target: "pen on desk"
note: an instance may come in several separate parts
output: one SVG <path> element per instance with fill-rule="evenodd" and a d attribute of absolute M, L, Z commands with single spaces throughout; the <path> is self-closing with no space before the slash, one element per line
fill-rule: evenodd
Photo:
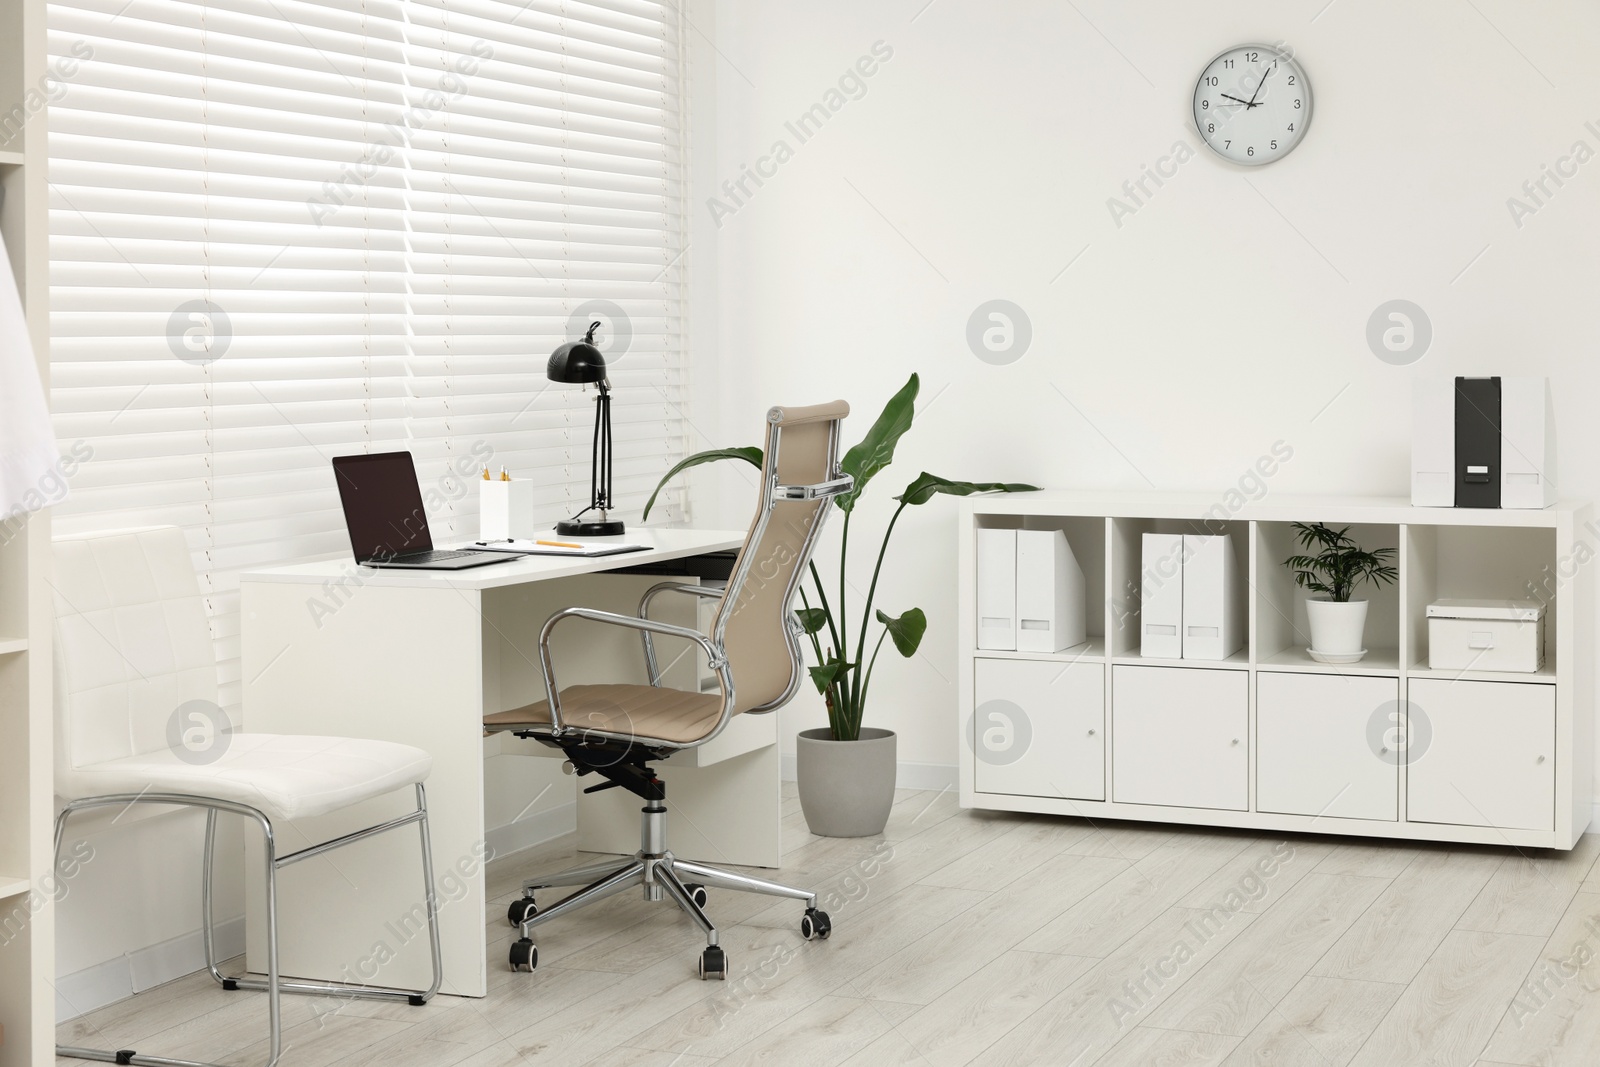
<path fill-rule="evenodd" d="M 577 549 L 583 549 L 583 545 L 575 543 L 544 540 L 537 540 L 535 544 L 543 546 L 559 547 Z"/>

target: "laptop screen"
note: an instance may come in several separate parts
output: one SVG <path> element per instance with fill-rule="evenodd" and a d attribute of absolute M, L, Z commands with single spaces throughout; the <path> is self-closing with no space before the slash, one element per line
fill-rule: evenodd
<path fill-rule="evenodd" d="M 356 562 L 429 550 L 433 547 L 411 453 L 398 452 L 337 457 L 332 462 Z"/>

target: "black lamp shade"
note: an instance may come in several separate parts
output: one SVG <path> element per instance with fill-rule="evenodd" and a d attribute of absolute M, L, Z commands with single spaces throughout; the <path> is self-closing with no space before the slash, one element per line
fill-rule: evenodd
<path fill-rule="evenodd" d="M 584 339 L 564 343 L 555 349 L 549 359 L 547 367 L 547 376 L 551 381 L 570 384 L 592 384 L 604 381 L 606 377 L 606 365 L 603 355 L 593 343 L 594 328 L 599 326 L 598 321 L 590 329 Z"/>

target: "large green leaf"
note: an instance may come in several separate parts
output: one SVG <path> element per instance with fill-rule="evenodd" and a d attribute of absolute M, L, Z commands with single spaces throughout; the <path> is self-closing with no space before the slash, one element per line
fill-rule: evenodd
<path fill-rule="evenodd" d="M 1001 492 L 1023 492 L 1038 491 L 1039 487 L 1024 483 L 981 483 L 954 481 L 936 476 L 924 471 L 896 499 L 910 505 L 922 505 L 938 494 L 966 496 L 978 493 Z"/>
<path fill-rule="evenodd" d="M 822 608 L 804 608 L 795 610 L 794 613 L 801 624 L 803 633 L 813 635 L 821 631 L 827 622 L 827 614 Z"/>
<path fill-rule="evenodd" d="M 644 509 L 642 519 L 647 520 L 651 510 L 661 490 L 676 476 L 687 469 L 707 463 L 728 459 L 742 459 L 759 469 L 763 466 L 764 456 L 762 448 L 754 446 L 713 449 L 697 453 L 679 462 L 661 479 L 649 498 Z"/>
<path fill-rule="evenodd" d="M 854 478 L 854 487 L 835 499 L 841 510 L 849 512 L 872 477 L 892 462 L 895 448 L 901 436 L 911 428 L 914 415 L 914 403 L 919 387 L 919 376 L 913 372 L 906 384 L 889 401 L 862 441 L 847 451 L 841 463 L 842 470 Z"/>
<path fill-rule="evenodd" d="M 822 665 L 810 667 L 809 672 L 819 693 L 826 693 L 828 689 L 847 666 L 843 661 L 835 658 Z"/>
<path fill-rule="evenodd" d="M 927 619 L 921 608 L 912 608 L 896 618 L 888 616 L 881 610 L 876 610 L 875 615 L 878 621 L 884 625 L 896 648 L 903 657 L 909 658 L 915 654 L 927 629 Z"/>

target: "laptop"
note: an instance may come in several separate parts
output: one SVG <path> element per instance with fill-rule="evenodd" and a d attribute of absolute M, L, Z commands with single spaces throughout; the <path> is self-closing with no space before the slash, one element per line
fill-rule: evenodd
<path fill-rule="evenodd" d="M 357 564 L 371 567 L 452 570 L 498 563 L 514 557 L 499 553 L 464 550 L 434 550 L 411 453 L 397 452 L 336 457 L 333 464 L 347 526 Z"/>

